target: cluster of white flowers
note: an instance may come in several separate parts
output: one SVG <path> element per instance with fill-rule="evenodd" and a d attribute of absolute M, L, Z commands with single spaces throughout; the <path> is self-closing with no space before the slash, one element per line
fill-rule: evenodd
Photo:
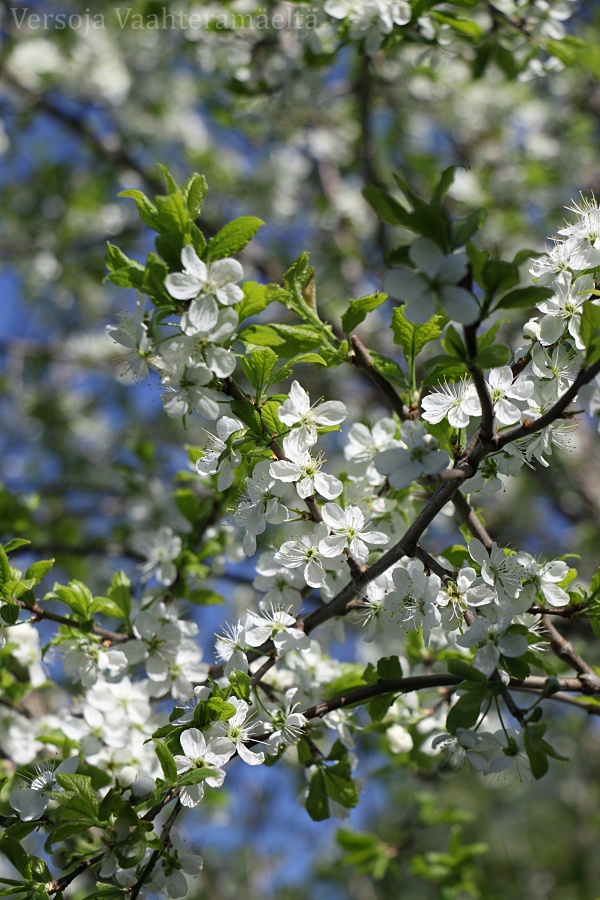
<path fill-rule="evenodd" d="M 421 629 L 426 645 L 478 648 L 472 665 L 489 676 L 499 664 L 501 657 L 522 656 L 528 649 L 528 642 L 521 633 L 509 630 L 537 601 L 552 608 L 567 605 L 570 597 L 560 585 L 570 573 L 567 564 L 559 559 L 543 565 L 525 552 L 508 555 L 494 544 L 489 552 L 478 539 L 473 538 L 469 546 L 470 556 L 476 566 L 463 566 L 454 577 L 449 570 L 443 582 L 438 574 L 426 574 L 423 563 L 416 559 L 403 558 L 368 586 L 354 617 L 366 628 L 365 640 L 370 641 L 383 632 L 403 637 L 410 631 Z M 472 624 L 465 630 L 464 615 L 467 610 L 474 614 Z M 447 568 L 449 564 L 441 558 L 440 563 Z"/>
<path fill-rule="evenodd" d="M 249 557 L 257 552 L 257 538 L 269 529 L 270 542 L 257 559 L 252 589 L 261 597 L 256 608 L 247 607 L 215 638 L 217 665 L 211 669 L 202 659 L 197 628 L 167 591 L 178 584 L 185 543 L 170 525 L 136 538 L 143 584 L 153 578 L 159 587 L 127 605 L 127 637 L 105 640 L 84 628 L 57 640 L 66 676 L 85 691 L 73 708 L 29 723 L 16 708 L 0 716 L 0 749 L 22 766 L 34 763 L 57 730 L 67 738 L 68 756 L 57 768 L 43 761 L 28 782 L 12 791 L 9 803 L 24 821 L 37 821 L 56 803 L 62 774 L 74 774 L 81 762 L 111 773 L 114 786 L 138 801 L 155 802 L 162 770 L 152 739 L 168 723 L 166 714 L 154 712 L 153 701 L 171 699 L 178 709 L 170 718 L 179 742 L 174 758 L 183 807 L 197 807 L 208 788 L 223 786 L 227 763 L 236 755 L 253 767 L 298 741 L 309 724 L 301 710 L 322 700 L 322 687 L 340 677 L 344 667 L 325 653 L 298 616 L 316 589 L 325 602 L 348 584 L 350 573 L 369 579 L 368 567 L 405 531 L 411 505 L 420 502 L 419 490 L 449 466 L 449 456 L 424 423 L 466 430 L 482 415 L 481 396 L 467 379 L 441 386 L 422 399 L 422 422 L 384 417 L 351 426 L 342 445 L 348 471 L 335 475 L 325 470 L 325 455 L 314 450 L 322 434 L 344 424 L 349 412 L 341 401 L 311 402 L 308 392 L 295 380 L 276 411 L 284 433 L 269 443 L 257 441 L 256 457 L 245 453 L 251 429 L 232 413 L 218 382 L 234 373 L 235 361 L 230 345 L 239 320 L 233 307 L 242 297 L 240 264 L 230 258 L 206 265 L 189 245 L 182 253 L 183 272 L 166 277 L 168 294 L 184 304 L 178 330 L 151 346 L 141 304 L 129 324 L 112 330 L 112 336 L 132 353 L 131 368 L 139 376 L 153 366 L 167 388 L 166 413 L 183 417 L 195 412 L 214 423 L 195 468 L 200 479 L 216 479 L 217 492 L 232 487 L 239 467 L 248 473 L 232 522 L 243 530 L 242 551 Z M 353 597 L 352 616 L 365 643 L 398 652 L 408 634 L 420 632 L 427 650 L 465 658 L 484 676 L 507 682 L 512 667 L 531 650 L 543 609 L 567 606 L 570 571 L 564 560 L 539 561 L 526 552 L 509 551 L 472 539 L 457 571 L 441 556 L 431 568 L 416 558 L 393 556 L 386 570 Z M 516 352 L 516 364 L 492 368 L 484 382 L 499 433 L 539 416 L 567 392 L 583 362 L 582 307 L 587 300 L 596 305 L 595 277 L 600 261 L 600 211 L 594 202 L 575 207 L 579 221 L 560 232 L 565 239 L 533 263 L 532 274 L 554 293 L 538 304 L 540 314 L 525 325 L 526 345 Z M 427 737 L 424 752 L 447 751 L 454 765 L 466 761 L 483 774 L 527 773 L 521 735 L 504 728 L 493 731 L 487 715 L 476 729 L 457 729 L 454 735 L 442 734 L 441 713 L 424 711 L 414 697 L 397 700 L 386 718 L 390 751 L 404 754 L 414 745 L 409 725 Z M 435 298 L 458 320 L 471 324 L 480 313 L 475 297 L 459 285 L 467 264 L 461 253 L 444 256 L 432 242 L 421 239 L 410 252 L 417 270 L 396 270 L 387 277 L 415 321 L 426 321 L 435 310 Z M 465 490 L 496 490 L 525 463 L 541 462 L 564 438 L 566 422 L 561 420 L 485 459 Z M 47 680 L 36 630 L 25 622 L 0 633 L 8 651 L 38 687 Z M 184 892 L 185 875 L 199 872 L 201 859 L 179 851 L 175 841 L 146 886 Z M 342 709 L 324 715 L 323 723 L 351 751 L 357 726 L 353 713 Z M 128 867 L 108 848 L 100 875 L 133 884 L 149 854 Z M 582 392 L 582 402 L 592 415 L 600 411 L 599 379 Z M 229 703 L 228 715 L 203 725 L 210 702 Z M 247 675 L 253 687 L 245 699 L 232 692 Z M 229 528 L 231 557 L 238 559 L 234 529 Z"/>
<path fill-rule="evenodd" d="M 144 299 L 139 300 L 134 314 L 122 316 L 118 326 L 107 326 L 108 334 L 128 351 L 122 358 L 126 369 L 139 378 L 146 378 L 150 367 L 158 372 L 166 390 L 163 398 L 165 410 L 170 417 L 182 418 L 195 412 L 210 422 L 216 420 L 223 411 L 222 397 L 215 388 L 215 380 L 231 377 L 237 365 L 231 347 L 240 318 L 233 307 L 243 299 L 243 292 L 237 283 L 244 277 L 240 262 L 229 257 L 209 264 L 202 261 L 192 246 L 188 245 L 181 252 L 182 272 L 168 274 L 165 285 L 167 293 L 185 306 L 176 332 L 162 336 L 160 341 L 151 342 L 144 318 Z"/>
<path fill-rule="evenodd" d="M 410 3 L 405 0 L 328 0 L 324 5 L 325 12 L 334 19 L 341 20 L 347 20 L 350 26 L 351 37 L 355 40 L 365 40 L 365 52 L 371 55 L 379 49 L 383 37 L 391 33 L 395 25 L 402 26 L 410 22 L 412 15 Z"/>
<path fill-rule="evenodd" d="M 600 264 L 600 212 L 595 201 L 584 200 L 572 208 L 578 217 L 576 223 L 567 225 L 559 233 L 564 239 L 556 239 L 554 246 L 533 262 L 531 273 L 537 283 L 553 292 L 552 296 L 537 303 L 540 314 L 527 322 L 522 331 L 526 342 L 515 354 L 516 365 L 491 369 L 485 383 L 492 405 L 496 428 L 499 432 L 539 417 L 568 391 L 582 365 L 584 345 L 581 336 L 581 318 L 586 301 L 596 306 L 600 304 L 595 286 L 595 276 Z M 525 437 L 506 447 L 503 452 L 486 460 L 476 480 L 468 484 L 467 490 L 499 490 L 504 485 L 500 476 L 516 475 L 523 463 L 548 465 L 546 457 L 552 453 L 553 446 L 564 447 L 568 445 L 568 433 L 576 424 L 562 417 L 530 437 Z M 481 417 L 481 403 L 473 383 L 466 379 L 441 385 L 422 399 L 423 419 L 433 424 L 447 420 L 454 429 L 467 429 L 473 419 Z M 579 398 L 585 410 L 596 418 L 600 409 L 600 377 L 582 388 Z M 406 274 L 413 278 L 418 278 L 407 269 Z"/>

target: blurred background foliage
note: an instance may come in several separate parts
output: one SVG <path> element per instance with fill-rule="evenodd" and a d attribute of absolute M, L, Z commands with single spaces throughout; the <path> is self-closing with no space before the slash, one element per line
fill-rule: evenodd
<path fill-rule="evenodd" d="M 600 59 L 597 54 L 599 4 L 569 4 L 568 38 L 554 47 L 552 24 L 532 38 L 502 12 L 503 3 L 420 4 L 431 25 L 430 38 L 417 40 L 411 29 L 396 29 L 370 59 L 317 5 L 262 2 L 269 14 L 316 13 L 320 28 L 217 28 L 210 24 L 216 14 L 257 12 L 255 2 L 187 4 L 131 1 L 131 6 L 31 3 L 27 13 L 81 14 L 81 28 L 35 27 L 7 0 L 1 5 L 0 124 L 1 389 L 0 541 L 23 535 L 34 542 L 36 556 L 57 556 L 60 577 L 83 578 L 100 591 L 118 566 L 135 572 L 134 535 L 141 529 L 182 522 L 173 493 L 188 473 L 184 443 L 198 444 L 202 427 L 190 422 L 188 430 L 164 416 L 155 379 L 137 386 L 121 374 L 116 346 L 104 331 L 127 302 L 122 291 L 103 283 L 105 242 L 117 243 L 133 258 L 144 259 L 151 240 L 131 201 L 117 198 L 121 190 L 163 191 L 157 161 L 166 163 L 180 181 L 200 170 L 211 185 L 203 228 L 210 234 L 235 215 L 252 213 L 267 223 L 242 257 L 246 278 L 275 282 L 301 251 L 309 250 L 317 275 L 318 306 L 337 328 L 348 299 L 380 289 L 386 258 L 399 238 L 378 221 L 360 194 L 368 183 L 392 187 L 394 169 L 425 193 L 446 164 L 463 163 L 448 196 L 451 213 L 463 216 L 482 206 L 489 210 L 481 241 L 509 256 L 526 247 L 538 250 L 560 224 L 571 198 L 599 188 Z M 372 741 L 361 766 L 368 785 L 350 824 L 311 823 L 290 798 L 302 788 L 284 768 L 234 775 L 227 807 L 202 808 L 203 821 L 188 824 L 207 861 L 201 897 L 352 898 L 502 898 L 588 900 L 600 892 L 598 726 L 568 709 L 555 746 L 574 760 L 569 766 L 555 763 L 542 783 L 483 788 L 475 775 L 438 770 L 425 777 Z M 600 452 L 592 427 L 584 424 L 573 437 L 572 452 L 554 457 L 550 470 L 527 471 L 506 492 L 481 502 L 489 529 L 499 543 L 553 556 L 576 549 L 584 576 L 596 570 L 600 508 Z M 379 402 L 366 385 L 360 392 L 319 372 L 316 390 L 346 402 L 354 418 L 375 416 Z M 128 18 L 198 13 L 204 17 L 201 29 L 120 27 L 129 8 Z M 361 327 L 364 342 L 394 355 L 384 305 Z M 202 608 L 197 615 L 209 638 L 218 621 Z M 505 334 L 518 342 L 519 324 L 512 321 Z M 103 28 L 93 27 L 92 16 L 103 16 Z M 573 622 L 569 638 L 581 639 Z"/>

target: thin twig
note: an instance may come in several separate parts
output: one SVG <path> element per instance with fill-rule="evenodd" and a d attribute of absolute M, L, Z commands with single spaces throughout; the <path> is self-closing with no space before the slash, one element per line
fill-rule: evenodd
<path fill-rule="evenodd" d="M 182 808 L 181 802 L 178 798 L 174 807 L 164 825 L 161 832 L 160 839 L 162 848 L 154 850 L 141 874 L 131 889 L 130 896 L 131 900 L 136 900 L 142 889 L 145 882 L 151 874 L 159 859 L 166 849 L 170 832 Z"/>
<path fill-rule="evenodd" d="M 467 366 L 478 396 L 481 408 L 481 423 L 480 428 L 482 440 L 488 441 L 492 438 L 494 430 L 494 416 L 493 405 L 483 373 L 479 367 L 474 363 L 478 352 L 477 343 L 477 324 L 464 326 L 465 343 L 468 356 Z"/>
<path fill-rule="evenodd" d="M 581 680 L 595 688 L 600 687 L 600 678 L 593 669 L 577 652 L 571 643 L 563 637 L 547 615 L 542 615 L 542 626 L 549 638 L 552 649 L 557 656 L 572 667 L 579 675 Z"/>
<path fill-rule="evenodd" d="M 16 597 L 15 602 L 20 606 L 33 614 L 36 618 L 48 620 L 71 627 L 89 631 L 88 625 L 77 621 L 71 618 L 60 615 L 41 607 L 36 603 L 30 604 Z M 94 625 L 92 628 L 92 632 L 104 640 L 116 643 L 123 642 L 132 639 L 133 635 L 119 633 Z"/>
<path fill-rule="evenodd" d="M 461 520 L 475 537 L 479 539 L 489 551 L 492 547 L 494 542 L 482 523 L 473 507 L 472 507 L 463 494 L 459 491 L 454 494 L 453 502 L 456 512 Z"/>
<path fill-rule="evenodd" d="M 49 894 L 55 894 L 62 893 L 66 887 L 80 875 L 99 863 L 106 857 L 104 851 L 93 857 L 82 860 L 73 870 L 62 877 L 50 883 L 46 888 Z"/>
<path fill-rule="evenodd" d="M 399 694 L 422 690 L 432 690 L 442 688 L 454 688 L 465 681 L 461 677 L 448 673 L 412 676 L 398 679 L 378 681 L 372 684 L 350 690 L 336 697 L 321 702 L 310 708 L 303 710 L 302 714 L 308 719 L 320 718 L 335 710 L 349 706 L 364 703 L 375 697 L 387 694 Z M 508 687 L 512 690 L 540 693 L 548 688 L 549 678 L 531 676 L 524 679 L 511 678 Z M 600 694 L 600 684 L 593 690 L 586 688 L 579 679 L 569 678 L 552 679 L 560 691 L 567 693 L 577 693 Z M 552 698 L 555 694 L 548 694 L 548 699 Z"/>
<path fill-rule="evenodd" d="M 351 334 L 351 343 L 354 353 L 352 361 L 357 368 L 362 369 L 373 384 L 403 422 L 414 417 L 409 408 L 401 399 L 390 382 L 386 379 L 376 370 L 372 358 L 367 349 L 356 335 Z"/>
<path fill-rule="evenodd" d="M 580 388 L 594 379 L 600 372 L 600 359 L 595 363 L 586 369 L 581 370 L 568 390 L 542 415 L 528 423 L 526 422 L 500 435 L 495 443 L 495 451 L 501 449 L 508 444 L 521 438 L 539 432 L 557 420 L 575 398 Z"/>

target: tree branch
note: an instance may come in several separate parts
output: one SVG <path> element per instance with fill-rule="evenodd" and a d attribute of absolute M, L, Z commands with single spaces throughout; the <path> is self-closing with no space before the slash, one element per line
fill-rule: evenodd
<path fill-rule="evenodd" d="M 542 615 L 542 625 L 550 640 L 551 647 L 557 656 L 572 667 L 579 675 L 581 680 L 588 684 L 596 689 L 600 688 L 600 678 L 589 664 L 579 655 L 570 642 L 563 637 L 552 622 L 547 615 Z"/>
<path fill-rule="evenodd" d="M 367 349 L 356 335 L 351 334 L 351 344 L 354 351 L 351 361 L 357 368 L 362 369 L 378 391 L 396 413 L 402 421 L 414 418 L 409 407 L 404 404 L 392 385 L 375 368 L 372 358 Z"/>
<path fill-rule="evenodd" d="M 454 494 L 453 501 L 455 510 L 461 520 L 467 527 L 474 537 L 478 538 L 489 551 L 494 543 L 474 509 L 459 490 Z"/>
<path fill-rule="evenodd" d="M 142 872 L 138 879 L 132 887 L 130 895 L 131 900 L 136 900 L 142 889 L 145 882 L 151 874 L 160 857 L 165 851 L 170 832 L 182 808 L 181 802 L 178 798 L 174 807 L 164 825 L 161 832 L 160 838 L 162 845 L 161 849 L 154 850 Z"/>
<path fill-rule="evenodd" d="M 329 700 L 321 702 L 301 712 L 307 719 L 320 718 L 335 710 L 349 706 L 366 702 L 375 697 L 392 693 L 409 693 L 413 691 L 438 689 L 445 687 L 455 688 L 465 681 L 461 677 L 448 673 L 426 675 L 410 676 L 404 678 L 381 681 L 351 690 Z M 513 690 L 540 693 L 546 689 L 550 679 L 536 676 L 531 676 L 521 680 L 511 677 L 508 687 Z M 560 678 L 555 680 L 561 692 L 572 693 L 600 694 L 600 682 L 593 688 L 574 678 Z M 552 698 L 555 694 L 548 694 L 548 699 Z"/>
<path fill-rule="evenodd" d="M 70 618 L 55 613 L 40 607 L 37 603 L 29 604 L 19 598 L 15 598 L 16 602 L 22 608 L 30 612 L 38 619 L 45 619 L 74 628 L 78 628 L 82 630 L 88 631 L 87 625 Z M 119 633 L 94 625 L 92 628 L 92 632 L 103 639 L 115 643 L 124 642 L 133 638 L 133 635 Z"/>
<path fill-rule="evenodd" d="M 494 432 L 494 418 L 493 405 L 483 373 L 479 367 L 473 364 L 477 354 L 477 324 L 464 326 L 465 343 L 468 355 L 468 360 L 467 364 L 480 402 L 481 410 L 481 423 L 480 428 L 482 440 L 487 441 L 491 440 Z"/>
<path fill-rule="evenodd" d="M 502 449 L 507 444 L 540 431 L 557 420 L 575 398 L 580 388 L 594 379 L 600 372 L 600 359 L 595 363 L 586 369 L 581 370 L 568 390 L 542 415 L 528 424 L 524 423 L 499 436 L 495 442 L 495 450 Z"/>

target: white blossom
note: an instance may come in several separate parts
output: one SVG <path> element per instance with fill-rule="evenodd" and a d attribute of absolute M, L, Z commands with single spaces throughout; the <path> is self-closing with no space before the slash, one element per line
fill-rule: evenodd
<path fill-rule="evenodd" d="M 347 418 L 347 410 L 344 404 L 338 401 L 326 401 L 311 407 L 309 395 L 296 380 L 290 386 L 289 397 L 279 406 L 278 415 L 281 422 L 293 428 L 298 448 L 302 450 L 307 450 L 317 442 L 318 436 L 317 429 L 319 425 L 328 427 L 338 425 Z"/>
<path fill-rule="evenodd" d="M 523 595 L 528 598 L 528 605 L 533 604 L 538 591 L 542 593 L 544 599 L 550 606 L 559 607 L 568 605 L 570 601 L 569 594 L 559 586 L 559 582 L 563 581 L 569 573 L 569 568 L 566 562 L 559 560 L 554 560 L 544 564 L 539 563 L 533 556 L 524 552 L 518 552 L 516 558 L 523 571 L 521 577 L 524 582 L 522 590 Z"/>
<path fill-rule="evenodd" d="M 469 424 L 470 418 L 481 414 L 480 404 L 474 386 L 463 380 L 455 384 L 440 384 L 438 389 L 422 399 L 421 404 L 423 408 L 423 418 L 433 424 L 437 424 L 447 417 L 451 426 L 459 429 L 466 428 Z"/>
<path fill-rule="evenodd" d="M 436 312 L 436 296 L 444 310 L 450 318 L 463 324 L 471 324 L 477 321 L 480 315 L 479 305 L 471 292 L 457 285 L 467 274 L 467 256 L 463 253 L 445 255 L 436 243 L 427 238 L 420 238 L 410 247 L 409 256 L 419 273 L 410 268 L 402 267 L 389 271 L 383 281 L 384 290 L 394 298 L 406 302 L 405 315 L 408 321 L 417 324 L 427 322 Z"/>
<path fill-rule="evenodd" d="M 218 751 L 232 755 L 236 752 L 244 762 L 252 766 L 264 763 L 265 756 L 263 752 L 252 750 L 246 747 L 246 743 L 253 741 L 256 732 L 260 730 L 260 726 L 256 721 L 252 721 L 248 704 L 243 700 L 232 696 L 229 701 L 236 709 L 234 716 L 223 722 L 217 722 L 211 730 L 215 738 L 212 746 Z"/>
<path fill-rule="evenodd" d="M 173 561 L 178 557 L 182 549 L 182 540 L 169 526 L 163 526 L 153 534 L 141 534 L 136 537 L 134 542 L 137 550 L 147 558 L 146 562 L 140 566 L 142 574 L 142 580 L 147 581 L 154 576 L 161 585 L 170 586 L 177 578 L 177 569 Z"/>
<path fill-rule="evenodd" d="M 223 306 L 230 306 L 243 300 L 243 291 L 236 284 L 243 276 L 243 270 L 239 261 L 229 258 L 220 260 L 208 266 L 200 259 L 192 246 L 188 245 L 181 251 L 181 259 L 183 266 L 183 273 L 174 273 L 167 276 L 166 287 L 169 294 L 175 299 L 193 301 L 182 318 L 182 330 L 186 333 L 208 332 L 215 328 L 218 322 L 219 303 Z"/>
<path fill-rule="evenodd" d="M 225 772 L 221 767 L 227 762 L 231 754 L 214 752 L 212 740 L 207 743 L 203 733 L 195 728 L 189 728 L 181 734 L 180 739 L 183 754 L 174 755 L 178 776 L 192 769 L 208 767 L 214 769 L 214 774 L 205 779 L 207 785 L 217 788 L 221 787 L 225 778 Z M 204 793 L 204 780 L 198 783 L 182 786 L 179 799 L 182 805 L 188 807 L 197 806 L 202 800 Z"/>
<path fill-rule="evenodd" d="M 307 649 L 310 645 L 309 637 L 300 629 L 296 627 L 296 619 L 285 610 L 276 609 L 271 604 L 269 608 L 263 608 L 260 613 L 249 611 L 246 623 L 246 640 L 249 646 L 259 647 L 267 641 L 272 640 L 278 652 L 283 653 L 296 649 L 300 650 Z"/>
<path fill-rule="evenodd" d="M 30 781 L 30 786 L 26 788 L 25 783 L 12 792 L 9 798 L 9 802 L 13 809 L 18 812 L 21 820 L 27 822 L 39 819 L 44 813 L 49 803 L 52 792 L 60 789 L 56 779 L 56 773 L 74 774 L 78 768 L 79 758 L 75 756 L 62 761 L 55 769 L 53 762 L 46 761 L 40 765 L 35 766 L 36 774 Z"/>
<path fill-rule="evenodd" d="M 273 477 L 285 483 L 296 482 L 296 489 L 299 497 L 305 499 L 311 496 L 317 491 L 324 497 L 330 500 L 334 499 L 343 492 L 343 484 L 334 476 L 320 472 L 322 460 L 313 458 L 308 450 L 303 449 L 303 445 L 296 432 L 293 432 L 283 440 L 283 447 L 286 459 L 271 463 L 270 472 Z"/>
<path fill-rule="evenodd" d="M 363 563 L 367 561 L 369 553 L 367 544 L 380 545 L 388 543 L 389 537 L 381 532 L 364 530 L 367 525 L 363 512 L 356 506 L 347 506 L 344 510 L 336 503 L 325 503 L 321 510 L 321 514 L 325 523 L 331 531 L 330 535 L 322 539 L 319 543 L 319 551 L 326 557 L 337 557 L 347 548 L 357 561 Z"/>
<path fill-rule="evenodd" d="M 297 743 L 308 723 L 304 715 L 295 711 L 300 703 L 294 701 L 298 689 L 294 687 L 286 690 L 283 709 L 271 712 L 271 723 L 272 731 L 268 740 L 268 752 L 272 755 L 276 754 L 281 746 Z"/>
<path fill-rule="evenodd" d="M 244 430 L 244 425 L 239 420 L 224 415 L 216 424 L 216 436 L 206 431 L 207 447 L 203 456 L 196 461 L 196 467 L 198 474 L 205 476 L 213 475 L 219 473 L 217 486 L 219 491 L 226 490 L 233 482 L 233 470 L 241 463 L 241 456 L 234 450 L 227 456 L 227 440 L 236 432 Z"/>
<path fill-rule="evenodd" d="M 468 648 L 478 646 L 472 665 L 489 677 L 498 665 L 501 655 L 511 658 L 523 656 L 528 650 L 528 641 L 524 635 L 516 633 L 506 634 L 512 619 L 512 612 L 493 619 L 483 615 L 477 616 L 465 633 L 457 638 L 456 643 L 460 646 Z"/>
<path fill-rule="evenodd" d="M 448 454 L 444 451 L 438 449 L 439 445 L 433 436 L 427 433 L 422 422 L 414 421 L 407 421 L 402 424 L 401 433 L 401 440 L 396 447 L 384 450 L 376 456 L 374 463 L 376 468 L 381 474 L 386 475 L 391 487 L 399 489 L 406 488 L 419 477 L 436 473 L 447 467 L 448 463 Z"/>

